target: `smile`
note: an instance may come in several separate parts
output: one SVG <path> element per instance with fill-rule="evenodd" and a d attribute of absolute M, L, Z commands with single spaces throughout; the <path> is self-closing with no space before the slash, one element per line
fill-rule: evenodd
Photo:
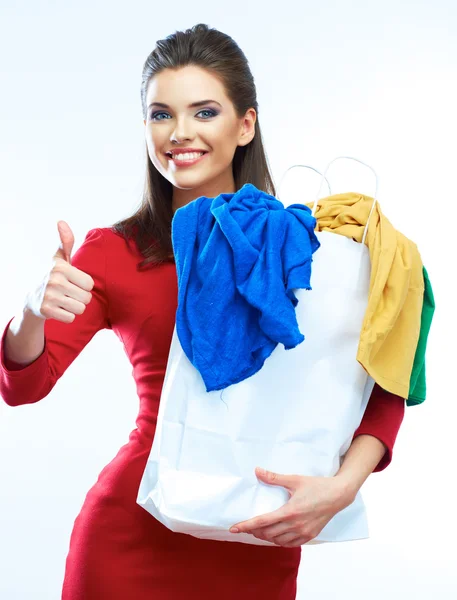
<path fill-rule="evenodd" d="M 166 154 L 167 158 L 171 161 L 177 166 L 183 167 L 187 166 L 191 166 L 201 161 L 202 159 L 209 152 L 190 152 L 186 153 L 177 153 L 172 155 L 168 153 Z"/>

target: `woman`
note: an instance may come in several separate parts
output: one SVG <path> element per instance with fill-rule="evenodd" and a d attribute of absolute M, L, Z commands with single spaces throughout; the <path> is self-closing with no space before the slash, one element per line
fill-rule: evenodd
<path fill-rule="evenodd" d="M 296 581 L 302 545 L 319 532 L 334 514 L 350 503 L 370 472 L 383 470 L 391 460 L 394 441 L 403 417 L 404 400 L 375 387 L 364 417 L 338 474 L 332 478 L 309 478 L 306 488 L 300 476 L 294 478 L 294 499 L 298 508 L 292 521 L 250 528 L 253 536 L 274 541 L 277 547 L 205 540 L 171 532 L 136 503 L 139 484 L 153 440 L 160 397 L 177 306 L 177 282 L 170 235 L 173 211 L 202 195 L 213 197 L 221 193 L 235 193 L 246 181 L 271 194 L 275 192 L 261 138 L 254 81 L 244 54 L 230 37 L 201 24 L 160 41 L 144 65 L 141 94 L 148 156 L 144 203 L 133 216 L 109 228 L 92 229 L 72 259 L 73 235 L 66 223 L 58 223 L 62 243 L 42 284 L 28 295 L 23 312 L 6 324 L 1 343 L 0 393 L 10 406 L 35 402 L 45 397 L 75 358 L 100 328 L 112 329 L 121 340 L 133 367 L 141 408 L 128 442 L 105 468 L 88 494 L 72 531 L 62 595 L 63 600 L 129 600 L 136 598 L 168 600 L 182 598 L 292 600 L 296 595 Z M 284 474 L 267 475 L 265 481 L 282 485 L 291 480 Z"/>

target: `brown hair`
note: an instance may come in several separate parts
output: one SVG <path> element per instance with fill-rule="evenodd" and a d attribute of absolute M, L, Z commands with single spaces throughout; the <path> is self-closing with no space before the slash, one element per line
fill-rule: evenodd
<path fill-rule="evenodd" d="M 246 57 L 235 41 L 229 36 L 204 24 L 198 24 L 185 31 L 178 31 L 157 42 L 156 47 L 147 58 L 143 68 L 141 91 L 143 118 L 147 119 L 146 97 L 149 83 L 153 77 L 165 69 L 177 69 L 184 66 L 193 65 L 209 70 L 221 80 L 238 116 L 241 118 L 252 106 L 257 112 L 254 137 L 248 145 L 237 147 L 232 163 L 235 186 L 237 191 L 246 183 L 251 183 L 261 190 L 275 196 L 275 190 L 263 144 L 258 117 L 258 107 L 255 83 Z M 142 201 L 140 207 L 131 217 L 113 224 L 112 229 L 126 238 L 133 238 L 139 250 L 145 259 L 139 264 L 139 268 L 169 260 L 173 255 L 171 235 L 173 185 L 162 176 L 150 160 L 146 146 L 147 167 Z"/>

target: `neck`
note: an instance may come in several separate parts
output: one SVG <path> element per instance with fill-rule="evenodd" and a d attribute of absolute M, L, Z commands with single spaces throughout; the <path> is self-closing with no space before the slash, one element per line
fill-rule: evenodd
<path fill-rule="evenodd" d="M 202 196 L 213 198 L 223 193 L 235 193 L 235 184 L 232 172 L 230 168 L 230 172 L 223 174 L 218 178 L 205 183 L 195 188 L 187 189 L 183 189 L 173 186 L 172 207 L 173 213 L 179 208 L 186 205 L 196 199 Z"/>

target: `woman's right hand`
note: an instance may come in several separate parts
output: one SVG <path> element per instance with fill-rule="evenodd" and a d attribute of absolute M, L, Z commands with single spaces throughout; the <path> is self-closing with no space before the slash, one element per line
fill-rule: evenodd
<path fill-rule="evenodd" d="M 51 269 L 45 276 L 39 286 L 32 292 L 27 295 L 26 306 L 34 315 L 45 320 L 53 319 L 66 323 L 72 323 L 76 316 L 83 313 L 92 298 L 91 290 L 94 286 L 94 281 L 91 276 L 71 265 L 71 255 L 74 244 L 74 234 L 66 222 L 58 221 L 58 228 L 61 244 L 53 258 Z"/>

